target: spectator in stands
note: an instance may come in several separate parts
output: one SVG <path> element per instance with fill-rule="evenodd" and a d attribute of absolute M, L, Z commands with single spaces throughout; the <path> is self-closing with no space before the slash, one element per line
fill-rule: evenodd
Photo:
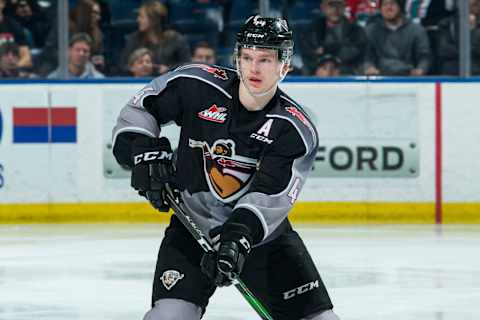
<path fill-rule="evenodd" d="M 216 54 L 214 48 L 213 48 L 206 42 L 202 41 L 197 44 L 196 45 L 193 51 L 192 60 L 192 62 L 201 63 L 211 64 L 215 64 L 216 62 Z"/>
<path fill-rule="evenodd" d="M 6 4 L 6 0 L 0 0 L 0 45 L 7 43 L 16 43 L 19 48 L 19 55 L 20 59 L 18 63 L 19 67 L 28 68 L 32 67 L 32 61 L 30 51 L 24 31 L 17 21 L 12 18 L 8 16 L 4 15 L 4 11 Z"/>
<path fill-rule="evenodd" d="M 103 53 L 103 35 L 99 25 L 101 10 L 98 0 L 78 0 L 75 6 L 70 10 L 69 21 L 69 34 L 72 35 L 76 33 L 85 33 L 89 35 L 92 40 L 92 46 L 91 59 L 98 69 L 104 70 L 106 62 Z M 50 73 L 58 63 L 58 35 L 57 22 L 54 21 L 46 40 L 44 48 L 38 60 L 40 62 L 36 67 L 36 72 L 41 75 L 44 76 Z"/>
<path fill-rule="evenodd" d="M 20 68 L 18 64 L 20 59 L 19 48 L 18 44 L 12 43 L 5 43 L 2 45 L 0 45 L 0 78 L 27 78 L 32 77 L 30 73 Z"/>
<path fill-rule="evenodd" d="M 437 38 L 437 53 L 439 68 L 439 73 L 443 75 L 459 75 L 459 50 L 460 44 L 459 35 L 458 12 L 457 14 L 447 18 L 439 22 L 439 28 Z M 469 5 L 470 7 L 469 14 L 471 49 L 471 74 L 476 75 L 480 75 L 480 0 L 470 0 Z"/>
<path fill-rule="evenodd" d="M 14 1 L 10 1 L 7 6 L 6 9 L 24 29 L 26 31 L 28 44 L 33 48 L 41 48 L 43 47 L 50 28 L 50 23 L 46 11 L 34 0 L 18 0 Z"/>
<path fill-rule="evenodd" d="M 355 24 L 351 23 L 345 16 L 345 0 L 321 0 L 321 9 L 324 15 L 313 22 L 309 29 L 301 41 L 301 49 L 304 66 L 307 74 L 314 74 L 315 72 L 318 55 L 329 54 L 336 56 L 342 60 L 341 72 L 346 75 L 359 73 L 363 64 L 364 52 L 366 37 L 363 29 Z"/>
<path fill-rule="evenodd" d="M 121 61 L 123 66 L 127 66 L 128 58 L 133 51 L 138 48 L 145 47 L 149 49 L 153 52 L 154 64 L 158 66 L 157 73 L 161 74 L 182 63 L 190 61 L 190 49 L 187 40 L 184 36 L 173 30 L 166 30 L 167 9 L 162 3 L 156 0 L 150 0 L 140 6 L 137 19 L 138 26 L 138 30 L 128 36 L 126 46 L 123 51 Z"/>
<path fill-rule="evenodd" d="M 97 0 L 78 0 L 77 4 L 73 8 L 70 13 L 69 30 L 70 34 L 81 33 L 86 33 L 92 38 L 91 56 L 91 60 L 97 69 L 101 70 L 105 70 L 105 60 L 103 52 L 103 34 L 100 26 L 101 14 L 102 14 L 100 5 Z"/>
<path fill-rule="evenodd" d="M 322 77 L 333 77 L 340 76 L 341 72 L 340 73 L 341 61 L 338 57 L 336 57 L 330 54 L 319 55 L 317 62 L 317 66 L 315 72 L 315 76 Z"/>
<path fill-rule="evenodd" d="M 131 76 L 136 77 L 149 77 L 154 75 L 154 67 L 152 62 L 153 60 L 153 53 L 149 49 L 145 48 L 139 48 L 134 51 L 129 57 L 128 61 L 128 65 L 129 71 Z"/>
<path fill-rule="evenodd" d="M 93 41 L 89 35 L 85 33 L 77 33 L 72 36 L 69 43 L 68 56 L 69 60 L 68 65 L 68 78 L 75 78 L 89 79 L 93 78 L 104 78 L 104 75 L 95 69 L 94 65 L 90 61 L 91 49 Z M 47 76 L 49 78 L 60 78 L 60 71 L 58 68 Z"/>
<path fill-rule="evenodd" d="M 18 68 L 19 54 L 19 50 L 18 46 L 14 43 L 5 43 L 0 46 L 0 78 L 17 78 L 19 75 Z"/>
<path fill-rule="evenodd" d="M 427 74 L 431 64 L 430 55 L 431 53 L 429 41 L 425 30 L 421 25 L 411 22 L 405 17 L 403 9 L 404 7 L 403 0 L 382 0 L 380 5 L 382 18 L 367 25 L 366 30 L 368 41 L 365 66 L 365 73 L 368 75 L 379 75 L 402 76 L 410 75 L 415 76 L 421 76 Z"/>

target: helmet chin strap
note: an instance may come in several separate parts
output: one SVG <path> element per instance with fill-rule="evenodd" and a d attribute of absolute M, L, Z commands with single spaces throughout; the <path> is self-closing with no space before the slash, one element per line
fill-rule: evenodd
<path fill-rule="evenodd" d="M 272 86 L 272 87 L 263 92 L 255 93 L 251 91 L 245 80 L 241 71 L 240 66 L 238 59 L 236 59 L 236 61 L 237 73 L 243 84 L 246 89 L 251 96 L 258 98 L 265 96 L 269 94 L 277 89 L 278 85 L 285 77 L 288 71 L 284 72 L 281 71 L 284 69 L 285 64 L 284 60 L 280 66 L 280 72 L 279 70 L 280 75 L 277 80 Z"/>

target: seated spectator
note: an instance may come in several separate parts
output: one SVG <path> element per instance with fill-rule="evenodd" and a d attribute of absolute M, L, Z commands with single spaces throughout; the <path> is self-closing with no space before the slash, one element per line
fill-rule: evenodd
<path fill-rule="evenodd" d="M 88 34 L 92 40 L 91 55 L 91 59 L 96 67 L 103 70 L 106 64 L 103 53 L 103 35 L 99 25 L 101 11 L 97 0 L 79 0 L 70 12 L 69 19 L 69 34 L 84 33 Z M 39 63 L 36 67 L 36 72 L 41 75 L 44 76 L 50 73 L 58 63 L 58 33 L 57 22 L 54 21 L 46 40 L 44 48 L 39 58 Z"/>
<path fill-rule="evenodd" d="M 68 78 L 79 78 L 83 79 L 100 78 L 104 78 L 103 74 L 96 70 L 94 66 L 90 61 L 92 41 L 91 37 L 85 33 L 73 34 L 69 43 L 68 56 L 69 60 L 68 65 Z M 60 71 L 58 68 L 47 76 L 52 79 L 60 77 Z"/>
<path fill-rule="evenodd" d="M 19 53 L 20 59 L 18 63 L 19 67 L 28 68 L 32 67 L 32 61 L 30 51 L 26 37 L 24 31 L 17 21 L 10 17 L 6 16 L 3 12 L 6 4 L 6 0 L 0 0 L 0 45 L 8 42 L 15 43 L 19 46 Z"/>
<path fill-rule="evenodd" d="M 315 72 L 315 76 L 322 77 L 333 77 L 340 76 L 341 72 L 340 73 L 341 61 L 339 58 L 329 54 L 324 54 L 326 55 L 320 55 L 318 58 L 317 66 Z"/>
<path fill-rule="evenodd" d="M 431 64 L 430 55 L 431 53 L 429 41 L 426 31 L 420 24 L 413 23 L 405 17 L 403 10 L 403 0 L 382 0 L 380 6 L 382 18 L 375 21 L 367 25 L 366 30 L 368 41 L 365 66 L 365 73 L 368 75 L 379 75 L 402 76 L 410 75 L 415 76 L 421 76 L 427 74 Z"/>
<path fill-rule="evenodd" d="M 206 42 L 199 42 L 195 47 L 193 51 L 192 60 L 192 62 L 201 63 L 211 64 L 215 64 L 216 62 L 216 54 L 214 49 Z"/>
<path fill-rule="evenodd" d="M 41 48 L 43 47 L 50 28 L 50 22 L 44 9 L 34 0 L 19 0 L 15 1 L 11 1 L 6 8 L 19 24 L 27 31 L 30 38 L 30 44 L 32 48 Z"/>
<path fill-rule="evenodd" d="M 311 75 L 315 73 L 317 55 L 330 54 L 340 58 L 343 62 L 341 68 L 342 74 L 350 75 L 360 73 L 363 62 L 366 37 L 363 29 L 355 24 L 350 22 L 345 16 L 345 4 L 344 0 L 321 0 L 321 9 L 324 15 L 313 22 L 306 34 L 302 37 L 301 44 L 301 49 L 304 66 L 306 73 Z"/>
<path fill-rule="evenodd" d="M 154 67 L 152 62 L 153 54 L 149 49 L 145 48 L 139 48 L 134 51 L 130 56 L 128 61 L 128 65 L 129 71 L 131 76 L 136 77 L 148 77 L 154 75 L 153 68 Z"/>
<path fill-rule="evenodd" d="M 103 52 L 103 34 L 100 27 L 101 13 L 101 8 L 99 2 L 96 0 L 78 0 L 77 4 L 73 8 L 70 13 L 69 30 L 70 34 L 85 33 L 89 35 L 92 39 L 91 56 L 91 60 L 92 62 L 98 70 L 105 70 L 105 60 Z"/>
<path fill-rule="evenodd" d="M 180 64 L 190 61 L 190 49 L 187 41 L 184 36 L 173 30 L 166 30 L 167 9 L 161 2 L 154 0 L 150 0 L 140 6 L 137 19 L 138 27 L 138 31 L 128 35 L 126 46 L 122 52 L 121 65 L 127 66 L 128 58 L 135 49 L 143 47 L 150 49 L 153 53 L 154 64 L 158 66 L 157 73 L 161 74 Z"/>
<path fill-rule="evenodd" d="M 440 74 L 445 75 L 459 75 L 459 50 L 460 46 L 459 31 L 459 26 L 458 22 L 459 18 L 458 13 L 439 22 L 439 29 L 437 35 L 437 54 Z M 471 75 L 480 75 L 480 0 L 470 0 L 469 5 L 470 6 L 469 13 L 471 49 Z"/>
<path fill-rule="evenodd" d="M 19 46 L 14 43 L 6 43 L 0 46 L 0 78 L 29 78 L 33 75 L 19 67 L 20 54 L 19 53 Z"/>

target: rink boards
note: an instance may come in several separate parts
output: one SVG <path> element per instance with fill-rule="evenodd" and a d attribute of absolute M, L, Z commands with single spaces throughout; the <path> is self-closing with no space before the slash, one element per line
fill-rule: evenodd
<path fill-rule="evenodd" d="M 480 110 L 477 106 L 480 94 L 480 82 L 468 81 L 406 79 L 365 81 L 360 79 L 346 79 L 327 82 L 318 80 L 293 78 L 281 85 L 288 94 L 306 107 L 316 123 L 320 141 L 315 167 L 291 215 L 293 221 L 331 223 L 480 223 L 480 171 L 478 142 L 480 138 Z M 111 154 L 111 132 L 116 116 L 127 100 L 144 86 L 144 81 L 105 81 L 83 82 L 0 82 L 0 222 L 105 221 L 165 221 L 167 217 L 154 212 L 129 186 L 129 174 L 116 165 Z M 178 128 L 171 126 L 162 131 L 174 141 L 178 141 Z"/>

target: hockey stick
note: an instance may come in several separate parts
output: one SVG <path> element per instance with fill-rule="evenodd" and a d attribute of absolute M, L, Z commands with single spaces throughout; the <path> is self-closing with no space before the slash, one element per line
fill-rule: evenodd
<path fill-rule="evenodd" d="M 180 199 L 174 196 L 172 190 L 168 184 L 166 184 L 166 196 L 172 209 L 173 209 L 177 217 L 187 229 L 207 254 L 215 251 L 210 241 L 197 226 L 193 220 L 180 205 Z M 239 277 L 234 279 L 234 285 L 249 304 L 263 320 L 273 320 L 272 317 L 264 306 L 246 286 Z"/>

